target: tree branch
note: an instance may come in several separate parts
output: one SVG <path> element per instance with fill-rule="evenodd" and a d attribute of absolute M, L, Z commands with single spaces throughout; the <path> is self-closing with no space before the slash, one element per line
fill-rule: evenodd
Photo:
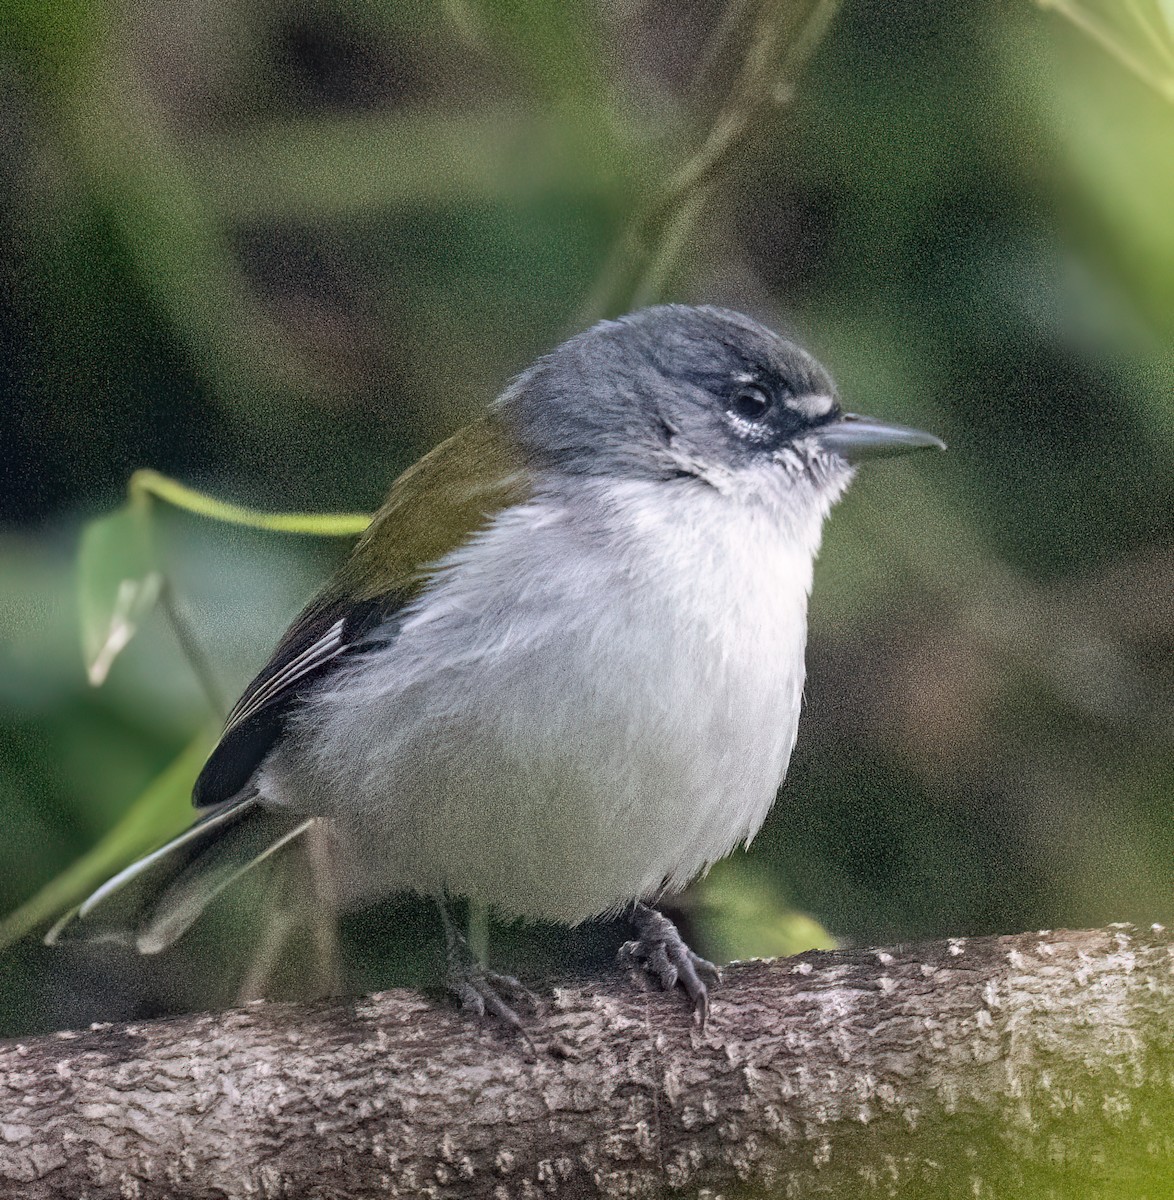
<path fill-rule="evenodd" d="M 270 1005 L 0 1043 L 0 1195 L 23 1199 L 221 1200 L 240 1197 L 367 1198 L 378 1196 L 483 1197 L 704 1195 L 1005 1197 L 1167 1195 L 1174 1168 L 1174 941 L 1159 925 L 1144 933 L 1125 926 L 826 953 L 730 967 L 704 1034 L 690 1023 L 680 996 L 645 993 L 620 978 L 561 985 L 532 1027 L 538 1043 L 562 1040 L 574 1057 L 528 1056 L 518 1040 L 408 991 L 309 1006 Z"/>

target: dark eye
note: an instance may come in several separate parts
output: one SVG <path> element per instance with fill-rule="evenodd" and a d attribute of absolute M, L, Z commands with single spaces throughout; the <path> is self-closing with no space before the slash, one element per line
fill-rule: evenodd
<path fill-rule="evenodd" d="M 761 420 L 773 407 L 773 399 L 764 389 L 756 385 L 745 385 L 734 394 L 730 402 L 730 411 L 742 419 L 753 421 Z"/>

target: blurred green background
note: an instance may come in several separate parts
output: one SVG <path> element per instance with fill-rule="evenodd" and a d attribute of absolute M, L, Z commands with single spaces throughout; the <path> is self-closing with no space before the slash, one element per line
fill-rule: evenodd
<path fill-rule="evenodd" d="M 82 655 L 78 555 L 82 527 L 121 506 L 133 470 L 150 466 L 215 496 L 267 510 L 372 511 L 395 473 L 476 412 L 531 358 L 592 318 L 653 297 L 732 304 L 798 336 L 833 369 L 848 407 L 940 432 L 951 452 L 868 468 L 832 518 L 815 580 L 805 720 L 783 796 L 758 840 L 684 895 L 676 910 L 702 950 L 719 959 L 822 945 L 1174 918 L 1174 529 L 1174 103 L 1174 11 L 1160 0 L 1077 7 L 1113 44 L 1025 0 L 821 4 L 452 0 L 418 7 L 375 0 L 4 1 L 0 85 L 0 914 L 16 910 L 84 855 L 138 802 L 140 841 L 186 821 L 186 791 L 223 712 L 349 542 L 232 527 L 153 504 L 146 550 L 129 523 L 105 527 L 98 553 L 110 590 L 145 554 L 165 591 L 99 689 L 88 684 Z M 306 923 L 273 938 L 273 910 L 257 895 L 223 905 L 164 959 L 143 963 L 110 947 L 47 950 L 33 932 L 0 952 L 0 1035 L 298 990 Z M 437 932 L 419 906 L 400 902 L 346 921 L 342 986 L 362 989 L 426 974 Z M 610 955 L 613 930 L 590 927 L 568 941 L 552 930 L 495 934 L 495 954 L 531 972 L 595 967 Z M 726 112 L 742 125 L 714 175 L 676 207 L 658 199 Z M 811 16 L 836 18 L 802 42 Z"/>

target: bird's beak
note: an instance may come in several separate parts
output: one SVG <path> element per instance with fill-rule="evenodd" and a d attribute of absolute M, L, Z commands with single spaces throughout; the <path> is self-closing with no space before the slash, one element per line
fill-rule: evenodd
<path fill-rule="evenodd" d="M 915 429 L 854 414 L 846 413 L 816 431 L 814 435 L 821 447 L 838 455 L 850 463 L 871 458 L 892 456 L 923 448 L 947 449 L 945 443 L 934 435 Z"/>

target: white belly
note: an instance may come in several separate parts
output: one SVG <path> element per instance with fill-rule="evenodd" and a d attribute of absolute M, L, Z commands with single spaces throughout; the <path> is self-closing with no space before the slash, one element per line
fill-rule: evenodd
<path fill-rule="evenodd" d="M 469 896 L 506 914 L 574 922 L 683 884 L 758 830 L 771 806 L 794 744 L 802 695 L 806 605 L 814 546 L 781 527 L 766 507 L 749 509 L 688 483 L 673 503 L 664 503 L 664 485 L 609 484 L 608 502 L 572 516 L 549 499 L 503 514 L 486 534 L 458 552 L 410 610 L 393 644 L 350 663 L 307 707 L 261 772 L 264 798 L 333 817 L 342 847 L 344 893 L 355 899 L 401 889 Z"/>

